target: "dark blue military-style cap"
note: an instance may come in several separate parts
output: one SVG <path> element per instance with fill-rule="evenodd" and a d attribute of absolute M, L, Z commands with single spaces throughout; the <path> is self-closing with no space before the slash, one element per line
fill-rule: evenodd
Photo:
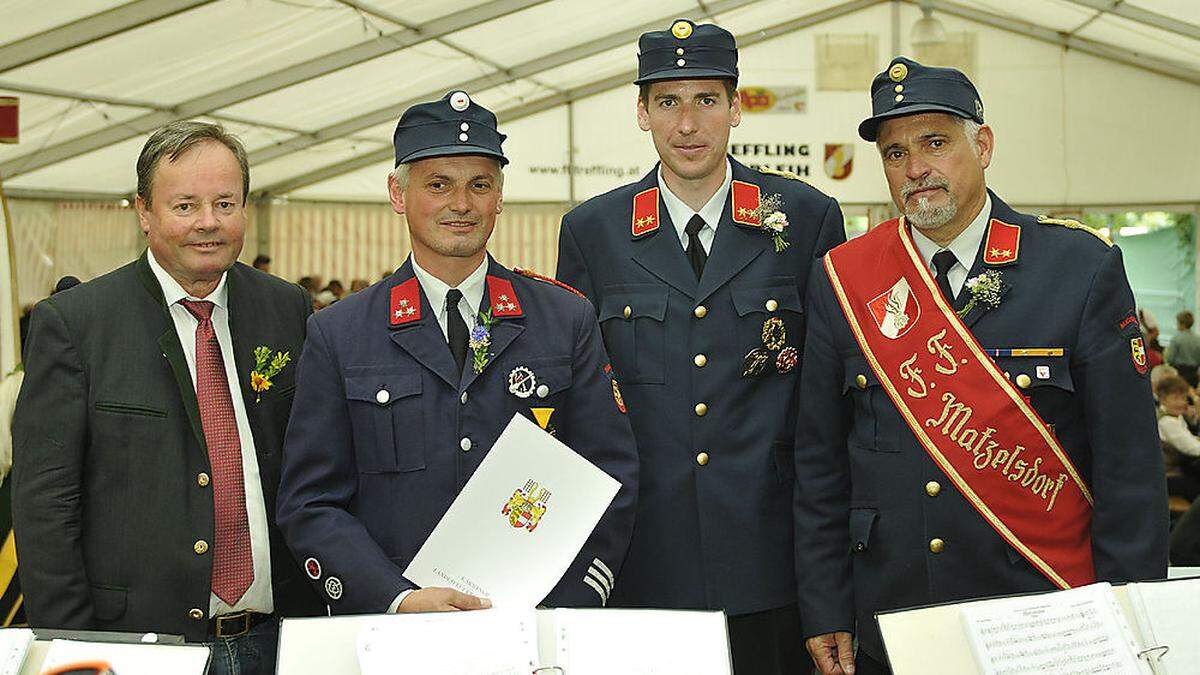
<path fill-rule="evenodd" d="M 497 118 L 491 111 L 474 102 L 465 91 L 452 91 L 438 101 L 414 105 L 402 114 L 394 134 L 395 166 L 430 157 L 458 155 L 482 155 L 497 158 L 502 166 L 508 163 L 501 146 L 506 137 L 497 130 Z"/>
<path fill-rule="evenodd" d="M 677 19 L 669 30 L 647 32 L 639 38 L 639 70 L 636 85 L 663 80 L 723 78 L 738 79 L 736 42 L 732 33 L 718 26 L 710 24 L 697 25 L 688 19 Z"/>
<path fill-rule="evenodd" d="M 895 57 L 888 69 L 875 76 L 871 87 L 873 115 L 859 124 L 859 134 L 865 140 L 873 142 L 877 140 L 879 124 L 885 119 L 929 112 L 942 112 L 984 123 L 984 110 L 977 90 L 968 78 L 957 69 L 926 66 L 905 57 Z"/>

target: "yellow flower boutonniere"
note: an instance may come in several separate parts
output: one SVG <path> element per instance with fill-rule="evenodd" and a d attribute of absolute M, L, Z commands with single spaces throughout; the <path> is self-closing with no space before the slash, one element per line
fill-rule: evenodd
<path fill-rule="evenodd" d="M 254 349 L 255 366 L 250 375 L 251 387 L 257 394 L 256 403 L 261 400 L 261 393 L 267 391 L 273 384 L 272 379 L 291 361 L 290 352 L 275 352 L 272 356 L 272 350 L 266 346 L 259 346 Z"/>

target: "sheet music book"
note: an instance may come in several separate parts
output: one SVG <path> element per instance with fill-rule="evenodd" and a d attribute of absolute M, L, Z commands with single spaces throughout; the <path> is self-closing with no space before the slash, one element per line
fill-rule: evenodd
<path fill-rule="evenodd" d="M 620 483 L 521 415 L 515 415 L 404 572 L 405 578 L 422 587 L 451 587 L 462 592 L 491 599 L 495 607 L 532 609 L 547 596 L 569 567 L 620 488 Z"/>
<path fill-rule="evenodd" d="M 1128 673 L 1142 675 L 1190 675 L 1200 661 L 1200 640 L 1196 639 L 1195 625 L 1200 615 L 1200 577 L 1135 583 L 1117 586 L 1101 583 L 1069 590 L 947 604 L 877 613 L 876 617 L 884 639 L 888 660 L 896 675 L 945 675 L 1045 673 Z M 929 659 L 929 644 L 938 644 L 938 659 Z"/>
<path fill-rule="evenodd" d="M 1139 659 L 1137 642 L 1117 603 L 1109 583 L 1099 583 L 1066 591 L 1005 599 L 963 607 L 962 617 L 977 662 L 983 675 L 1032 675 L 1046 673 L 1065 675 L 1082 675 L 1100 673 L 1153 675 L 1147 663 Z"/>
<path fill-rule="evenodd" d="M 362 675 L 393 675 L 402 662 L 405 672 L 451 675 L 613 675 L 732 675 L 724 613 L 668 610 L 613 609 L 491 610 L 482 611 L 380 616 L 360 628 L 357 638 L 358 664 Z"/>
<path fill-rule="evenodd" d="M 17 628 L 0 629 L 0 675 L 18 675 L 25 661 L 30 648 L 34 640 L 33 632 L 29 629 Z"/>
<path fill-rule="evenodd" d="M 90 642 L 55 639 L 51 643 L 42 665 L 42 670 L 74 663 L 95 660 L 106 660 L 119 675 L 161 675 L 166 672 L 175 675 L 205 675 L 210 653 L 209 647 L 201 645 L 169 645 Z"/>

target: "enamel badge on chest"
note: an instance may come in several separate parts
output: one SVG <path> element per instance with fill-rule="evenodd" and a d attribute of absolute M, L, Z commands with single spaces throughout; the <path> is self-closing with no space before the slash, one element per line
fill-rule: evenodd
<path fill-rule="evenodd" d="M 535 374 L 527 367 L 523 366 L 517 366 L 510 371 L 508 378 L 508 391 L 519 398 L 523 399 L 528 398 L 534 393 L 537 386 L 537 382 Z"/>

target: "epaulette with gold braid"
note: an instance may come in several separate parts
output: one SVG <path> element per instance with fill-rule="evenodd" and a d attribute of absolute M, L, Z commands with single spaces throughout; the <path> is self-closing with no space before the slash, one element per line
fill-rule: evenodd
<path fill-rule="evenodd" d="M 518 274 L 525 277 L 541 281 L 564 289 L 582 298 L 587 298 L 584 294 L 578 290 L 567 284 L 551 277 L 545 276 L 527 269 L 516 267 L 512 270 Z"/>
<path fill-rule="evenodd" d="M 808 184 L 800 175 L 790 171 L 773 169 L 765 166 L 760 166 L 756 169 L 761 173 L 778 176 L 787 179 L 797 181 Z"/>
<path fill-rule="evenodd" d="M 1041 224 L 1062 226 L 1071 229 L 1083 231 L 1091 234 L 1102 241 L 1110 247 L 1113 246 L 1113 242 L 1108 237 L 1091 227 L 1078 221 L 1071 219 L 1065 219 L 1051 218 L 1044 216 L 1038 216 L 1038 222 Z"/>

